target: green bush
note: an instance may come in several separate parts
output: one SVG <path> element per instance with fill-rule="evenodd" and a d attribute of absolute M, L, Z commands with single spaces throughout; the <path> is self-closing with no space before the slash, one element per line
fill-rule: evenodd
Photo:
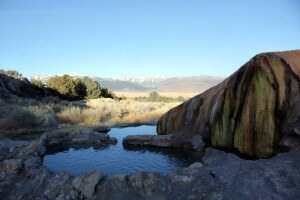
<path fill-rule="evenodd" d="M 75 85 L 76 95 L 80 98 L 78 99 L 82 99 L 86 98 L 87 94 L 87 87 L 85 83 L 80 79 L 76 79 L 76 87 Z"/>
<path fill-rule="evenodd" d="M 154 101 L 160 98 L 161 96 L 156 92 L 152 92 L 149 94 L 149 98 Z"/>
<path fill-rule="evenodd" d="M 163 102 L 167 103 L 172 102 L 182 102 L 186 100 L 181 96 L 177 97 L 178 98 L 173 98 L 159 95 L 157 92 L 151 92 L 148 97 L 135 97 L 134 100 L 144 102 Z"/>
<path fill-rule="evenodd" d="M 102 88 L 101 91 L 101 97 L 105 98 L 118 99 L 118 98 L 114 93 L 110 91 L 106 88 Z"/>
<path fill-rule="evenodd" d="M 55 90 L 61 94 L 69 96 L 74 97 L 78 96 L 78 94 L 76 90 L 76 82 L 71 76 L 67 75 L 62 75 L 64 76 L 55 76 L 50 78 L 47 82 L 47 87 L 51 88 Z"/>
<path fill-rule="evenodd" d="M 65 95 L 69 97 L 75 97 L 79 99 L 94 99 L 102 97 L 116 99 L 116 95 L 107 89 L 105 88 L 101 88 L 99 84 L 95 81 L 88 77 L 84 77 L 81 79 L 74 79 L 70 76 L 68 75 L 65 75 L 61 76 L 55 76 L 49 79 L 47 83 L 47 87 L 53 89 L 61 94 Z"/>
<path fill-rule="evenodd" d="M 43 88 L 44 86 L 43 82 L 40 80 L 39 80 L 32 78 L 30 81 L 31 83 L 40 88 Z"/>
<path fill-rule="evenodd" d="M 89 99 L 95 99 L 100 97 L 101 95 L 101 89 L 100 84 L 88 77 L 84 77 L 80 80 L 84 83 L 86 87 L 86 98 Z"/>
<path fill-rule="evenodd" d="M 181 96 L 180 96 L 176 98 L 176 101 L 181 102 L 185 101 L 185 98 Z"/>

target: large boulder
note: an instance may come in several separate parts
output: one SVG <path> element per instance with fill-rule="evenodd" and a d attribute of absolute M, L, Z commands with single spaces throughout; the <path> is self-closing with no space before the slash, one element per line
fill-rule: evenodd
<path fill-rule="evenodd" d="M 235 73 L 218 85 L 172 109 L 162 116 L 157 125 L 157 132 L 162 135 L 186 132 L 196 134 L 200 134 L 206 142 L 214 147 L 225 149 L 253 158 L 264 158 L 272 156 L 275 153 L 276 145 L 281 139 L 288 135 L 300 135 L 300 50 L 271 53 L 264 53 L 257 55 L 244 65 Z"/>
<path fill-rule="evenodd" d="M 55 90 L 47 87 L 41 88 L 31 83 L 27 78 L 23 77 L 15 77 L 0 73 L 0 98 L 4 98 L 7 99 L 23 97 L 24 98 L 36 98 L 50 96 L 54 96 L 62 99 L 71 100 L 77 100 L 77 98 L 64 95 L 59 93 Z"/>
<path fill-rule="evenodd" d="M 20 77 L 18 78 L 6 75 L 7 74 L 1 74 L 0 72 L 0 97 L 5 98 L 14 96 L 25 97 L 31 97 L 35 96 L 37 92 L 37 88 L 32 84 L 28 80 L 28 79 Z"/>

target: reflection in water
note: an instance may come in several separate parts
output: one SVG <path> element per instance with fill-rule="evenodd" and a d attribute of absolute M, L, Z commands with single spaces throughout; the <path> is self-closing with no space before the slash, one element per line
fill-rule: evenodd
<path fill-rule="evenodd" d="M 122 141 L 123 138 L 128 135 L 151 134 L 156 134 L 155 126 L 140 126 L 138 127 L 118 128 L 114 128 L 109 132 L 109 136 L 118 138 L 118 143 L 103 149 L 103 148 L 98 149 L 91 147 L 78 149 L 72 148 L 56 153 L 50 153 L 44 157 L 44 165 L 55 171 L 65 171 L 72 175 L 76 175 L 93 170 L 98 170 L 103 172 L 107 175 L 126 174 L 138 171 L 159 172 L 163 172 L 165 173 L 174 171 L 179 168 L 188 166 L 192 163 L 201 159 L 201 156 L 191 152 L 186 152 L 173 149 L 135 148 L 123 148 Z"/>

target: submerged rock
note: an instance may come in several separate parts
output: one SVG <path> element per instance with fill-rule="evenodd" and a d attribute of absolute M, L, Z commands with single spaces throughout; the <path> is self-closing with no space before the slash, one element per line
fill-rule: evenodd
<path fill-rule="evenodd" d="M 157 132 L 162 135 L 187 132 L 202 135 L 204 140 L 213 147 L 224 148 L 252 158 L 265 158 L 274 155 L 276 146 L 279 141 L 287 135 L 299 135 L 300 125 L 300 50 L 294 51 L 258 54 L 243 66 L 235 73 L 218 85 L 195 97 L 172 109 L 162 116 L 157 125 Z"/>

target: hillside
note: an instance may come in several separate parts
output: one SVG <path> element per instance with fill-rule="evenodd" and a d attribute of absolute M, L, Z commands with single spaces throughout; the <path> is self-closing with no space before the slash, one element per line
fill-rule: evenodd
<path fill-rule="evenodd" d="M 163 92 L 191 93 L 199 93 L 204 91 L 216 85 L 225 79 L 222 77 L 210 76 L 202 75 L 200 76 L 193 76 L 171 77 L 166 78 L 164 77 L 132 77 L 126 76 L 118 78 L 104 78 L 96 76 L 91 77 L 101 85 L 101 87 L 107 88 L 113 91 L 120 91 L 143 92 L 148 92 L 152 91 Z M 39 80 L 45 83 L 50 77 L 41 75 L 37 75 L 32 77 Z M 79 78 L 83 76 L 75 76 L 73 75 L 72 77 Z"/>
<path fill-rule="evenodd" d="M 14 77 L 3 74 L 0 73 L 0 97 L 2 98 L 21 97 L 34 97 L 39 95 L 43 95 L 45 91 L 44 91 L 37 87 L 32 84 L 28 79 L 21 77 Z"/>
<path fill-rule="evenodd" d="M 167 78 L 158 82 L 152 86 L 157 90 L 155 91 L 162 92 L 197 92 L 199 93 L 204 91 L 216 85 L 221 82 L 224 79 L 220 77 L 204 76 L 193 76 L 189 77 L 179 77 Z"/>
<path fill-rule="evenodd" d="M 291 51 L 259 54 L 254 57 L 231 76 L 218 85 L 172 109 L 162 116 L 157 125 L 158 134 L 187 133 L 192 134 L 200 134 L 208 144 L 218 148 L 226 149 L 253 158 L 262 158 L 269 157 L 275 154 L 278 142 L 289 135 L 300 135 L 300 57 L 300 50 Z"/>
<path fill-rule="evenodd" d="M 107 79 L 96 77 L 94 77 L 100 84 L 114 91 L 147 91 L 168 92 L 174 92 L 183 93 L 194 92 L 199 93 L 204 91 L 216 85 L 224 79 L 221 77 L 206 76 L 202 75 L 202 76 L 178 77 L 172 77 L 168 78 L 160 77 L 124 77 L 112 79 L 111 78 Z"/>
<path fill-rule="evenodd" d="M 113 91 L 144 91 L 148 89 L 149 88 L 144 87 L 140 85 L 129 81 L 125 81 L 112 79 L 105 79 L 96 77 L 92 78 L 99 83 L 101 87 L 104 87 L 109 89 Z"/>

